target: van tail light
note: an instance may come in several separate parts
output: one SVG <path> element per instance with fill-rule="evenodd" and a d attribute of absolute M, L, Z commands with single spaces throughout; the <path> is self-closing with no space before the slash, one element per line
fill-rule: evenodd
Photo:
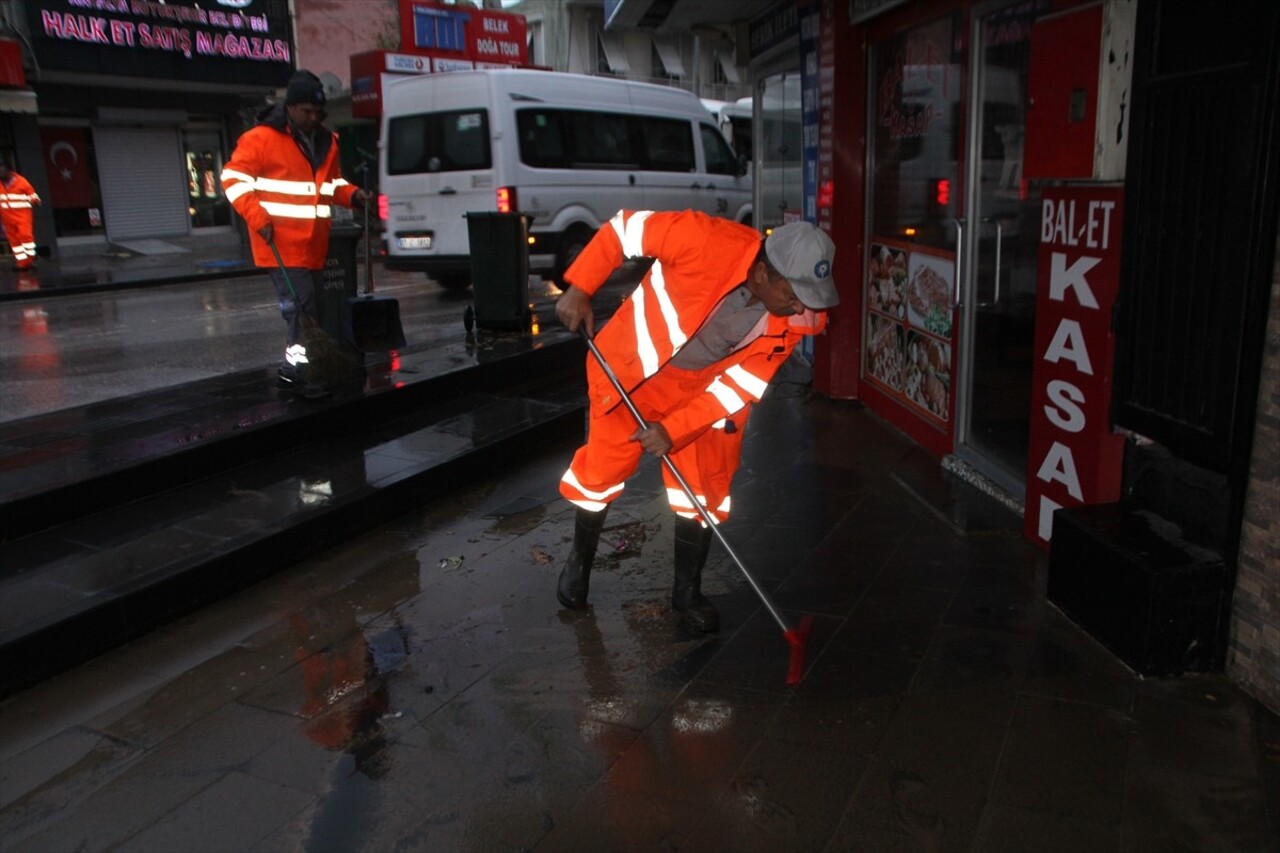
<path fill-rule="evenodd" d="M 516 212 L 518 208 L 516 190 L 514 187 L 499 187 L 496 191 L 496 195 L 497 211 L 501 213 L 509 213 Z"/>
<path fill-rule="evenodd" d="M 377 210 L 378 216 L 381 221 L 386 222 L 389 214 L 388 199 L 387 194 L 379 194 L 377 198 Z"/>

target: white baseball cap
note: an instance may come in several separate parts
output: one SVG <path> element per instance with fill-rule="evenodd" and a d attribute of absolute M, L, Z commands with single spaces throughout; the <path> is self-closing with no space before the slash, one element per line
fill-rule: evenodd
<path fill-rule="evenodd" d="M 819 311 L 839 304 L 839 296 L 831 276 L 831 267 L 835 250 L 834 242 L 827 233 L 808 221 L 796 221 L 781 226 L 773 230 L 765 240 L 765 252 L 770 264 L 791 283 L 797 298 L 808 308 Z"/>

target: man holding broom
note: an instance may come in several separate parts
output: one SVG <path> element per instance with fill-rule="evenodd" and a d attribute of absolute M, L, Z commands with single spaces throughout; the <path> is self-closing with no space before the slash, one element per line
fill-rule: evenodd
<path fill-rule="evenodd" d="M 326 261 L 333 205 L 369 205 L 372 194 L 345 181 L 340 174 L 337 136 L 321 124 L 326 115 L 324 85 L 312 72 L 300 69 L 289 79 L 284 103 L 268 107 L 259 116 L 258 123 L 242 135 L 220 178 L 228 200 L 248 224 L 255 265 L 269 270 L 287 328 L 287 346 L 278 373 L 278 385 L 310 398 L 326 396 L 328 389 L 315 368 L 316 359 L 324 354 L 307 350 L 334 346 L 319 329 L 316 288 Z"/>
<path fill-rule="evenodd" d="M 558 580 L 557 598 L 564 607 L 577 609 L 586 606 L 590 572 L 607 510 L 638 466 L 642 453 L 667 454 L 716 522 L 728 519 L 730 482 L 738 466 L 743 433 L 751 406 L 760 400 L 772 378 L 803 336 L 820 333 L 826 324 L 825 310 L 840 301 L 830 273 L 835 245 L 826 233 L 806 221 L 782 225 L 764 239 L 752 228 L 697 212 L 621 211 L 599 231 L 566 272 L 567 287 L 556 303 L 558 319 L 570 330 L 595 334 L 591 297 L 624 259 L 643 257 L 655 259 L 639 285 L 599 333 L 596 344 L 649 427 L 641 430 L 600 366 L 588 356 L 589 425 L 586 444 L 578 449 L 560 484 L 560 493 L 577 507 L 573 546 Z M 719 614 L 699 588 L 712 533 L 671 472 L 663 466 L 669 504 L 676 515 L 672 607 L 692 629 L 705 633 L 718 630 Z"/>

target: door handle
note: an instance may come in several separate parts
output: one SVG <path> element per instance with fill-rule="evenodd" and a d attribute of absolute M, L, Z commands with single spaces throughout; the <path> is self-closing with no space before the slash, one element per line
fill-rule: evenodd
<path fill-rule="evenodd" d="M 701 186 L 698 182 L 694 182 L 690 187 L 692 189 L 699 189 L 702 187 Z"/>
<path fill-rule="evenodd" d="M 1002 225 L 999 220 L 993 219 L 996 229 L 997 242 L 996 242 L 994 295 L 993 298 L 994 303 L 998 305 L 1000 301 L 1001 275 L 1002 235 Z"/>
<path fill-rule="evenodd" d="M 1002 248 L 1003 232 L 1001 221 L 995 217 L 984 217 L 980 222 L 993 224 L 996 229 L 996 239 L 993 296 L 992 301 L 979 303 L 979 307 L 990 307 L 998 305 L 1000 301 Z"/>
<path fill-rule="evenodd" d="M 952 303 L 949 307 L 953 310 L 960 308 L 962 304 L 961 295 L 963 239 L 964 219 L 953 219 L 952 221 L 956 226 L 957 231 L 955 252 L 956 256 Z"/>
<path fill-rule="evenodd" d="M 457 193 L 456 189 L 449 187 L 443 187 L 439 192 L 440 195 L 453 195 Z"/>

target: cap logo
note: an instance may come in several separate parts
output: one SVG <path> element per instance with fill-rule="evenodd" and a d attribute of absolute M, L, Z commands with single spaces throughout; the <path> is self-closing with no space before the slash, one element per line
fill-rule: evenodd
<path fill-rule="evenodd" d="M 829 260 L 823 259 L 818 262 L 814 268 L 814 274 L 817 279 L 824 279 L 829 277 L 831 265 Z"/>

